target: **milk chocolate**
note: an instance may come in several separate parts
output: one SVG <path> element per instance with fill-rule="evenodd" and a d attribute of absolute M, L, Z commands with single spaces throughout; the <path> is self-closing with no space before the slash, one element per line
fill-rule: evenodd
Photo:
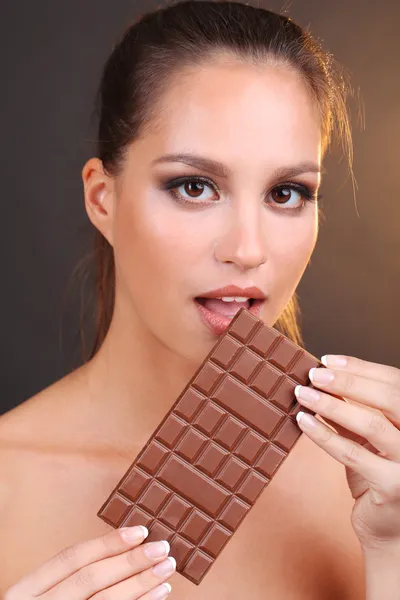
<path fill-rule="evenodd" d="M 172 555 L 177 561 L 177 571 L 194 583 L 199 584 L 255 502 L 271 481 L 302 433 L 294 417 L 299 411 L 312 412 L 300 406 L 294 395 L 295 385 L 309 385 L 308 373 L 311 368 L 321 366 L 321 362 L 273 328 L 268 327 L 246 309 L 242 309 L 233 319 L 227 331 L 223 334 L 97 514 L 102 519 L 114 528 L 141 525 L 148 527 L 149 535 L 146 541 L 169 540 Z"/>

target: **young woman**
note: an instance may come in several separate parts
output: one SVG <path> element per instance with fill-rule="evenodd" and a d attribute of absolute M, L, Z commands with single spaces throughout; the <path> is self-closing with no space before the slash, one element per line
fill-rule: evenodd
<path fill-rule="evenodd" d="M 146 529 L 112 530 L 95 514 L 239 308 L 249 306 L 266 324 L 275 326 L 297 341 L 295 291 L 316 244 L 321 164 L 334 132 L 340 135 L 351 161 L 351 148 L 344 82 L 332 58 L 304 31 L 286 17 L 239 3 L 188 1 L 148 14 L 129 28 L 106 62 L 100 87 L 98 153 L 82 168 L 86 211 L 95 228 L 98 293 L 97 336 L 91 356 L 83 366 L 0 418 L 0 565 L 0 588 L 6 600 L 162 599 L 169 595 L 182 600 L 265 598 L 276 600 L 395 600 L 400 591 L 400 373 L 395 368 L 366 362 L 355 357 L 325 356 L 326 369 L 316 369 L 311 376 L 316 390 L 306 387 L 296 391 L 300 402 L 333 424 L 335 431 L 319 420 L 305 416 L 298 421 L 305 434 L 198 588 L 175 572 L 175 562 L 166 542 L 145 543 Z M 349 439 L 351 432 L 370 442 L 366 448 Z"/>

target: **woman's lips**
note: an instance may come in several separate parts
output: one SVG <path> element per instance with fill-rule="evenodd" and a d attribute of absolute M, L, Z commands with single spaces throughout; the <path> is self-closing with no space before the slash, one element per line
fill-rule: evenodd
<path fill-rule="evenodd" d="M 204 324 L 215 334 L 220 335 L 226 331 L 230 324 L 233 317 L 227 317 L 215 311 L 210 310 L 201 302 L 201 298 L 195 298 L 194 302 L 197 309 Z M 252 300 L 251 305 L 247 310 L 258 317 L 261 307 L 266 300 Z M 236 309 L 235 315 L 239 311 L 241 307 Z"/>

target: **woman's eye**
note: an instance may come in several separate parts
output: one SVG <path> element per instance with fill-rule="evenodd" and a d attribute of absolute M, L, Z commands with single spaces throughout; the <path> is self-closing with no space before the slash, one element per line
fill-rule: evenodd
<path fill-rule="evenodd" d="M 215 188 L 210 184 L 200 180 L 194 179 L 188 179 L 180 182 L 176 181 L 168 184 L 167 188 L 174 197 L 179 200 L 185 202 L 210 202 L 215 201 Z M 207 189 L 214 192 L 206 194 Z"/>
<path fill-rule="evenodd" d="M 271 197 L 275 205 L 283 206 L 285 208 L 293 209 L 300 208 L 304 205 L 306 200 L 310 198 L 310 194 L 305 190 L 303 191 L 290 186 L 276 188 L 270 192 Z"/>

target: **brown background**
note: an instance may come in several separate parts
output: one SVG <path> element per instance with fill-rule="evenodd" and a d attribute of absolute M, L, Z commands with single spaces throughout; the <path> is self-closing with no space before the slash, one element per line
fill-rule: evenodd
<path fill-rule="evenodd" d="M 2 94 L 0 100 L 1 137 L 1 301 L 1 358 L 0 404 L 1 412 L 13 407 L 66 373 L 80 356 L 75 333 L 78 326 L 78 295 L 66 295 L 66 287 L 72 270 L 88 242 L 88 222 L 84 212 L 80 170 L 92 153 L 95 122 L 90 118 L 101 68 L 118 35 L 134 17 L 157 4 L 138 0 L 67 0 L 3 0 L 0 5 L 0 22 Z M 316 252 L 299 288 L 307 348 L 318 357 L 325 353 L 344 353 L 400 367 L 399 335 L 400 325 L 400 201 L 398 176 L 400 171 L 400 38 L 398 31 L 400 8 L 399 0 L 338 0 L 329 3 L 318 0 L 260 1 L 258 5 L 278 11 L 285 10 L 296 22 L 309 27 L 350 71 L 355 89 L 360 87 L 365 107 L 366 127 L 363 131 L 353 110 L 358 216 L 355 206 L 352 185 L 336 152 L 326 162 L 327 173 L 322 187 L 325 221 L 322 225 Z"/>

